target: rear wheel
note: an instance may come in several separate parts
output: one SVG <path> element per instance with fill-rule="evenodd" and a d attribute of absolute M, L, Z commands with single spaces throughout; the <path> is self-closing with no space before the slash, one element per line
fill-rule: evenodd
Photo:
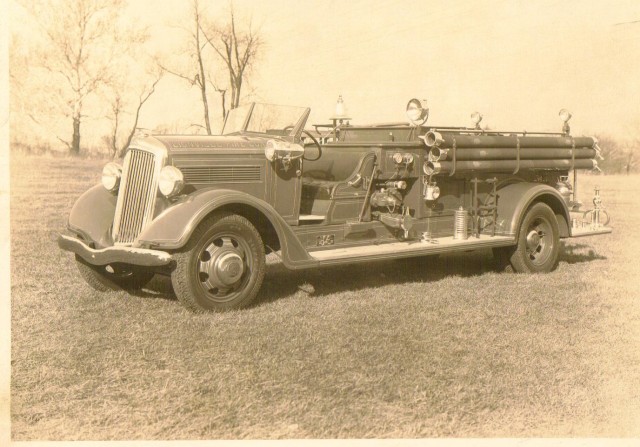
<path fill-rule="evenodd" d="M 557 266 L 559 249 L 559 234 L 558 225 L 555 214 L 548 205 L 540 202 L 531 206 L 525 215 L 519 230 L 517 245 L 513 247 L 501 247 L 493 251 L 497 266 L 501 270 L 508 270 L 512 269 L 517 272 L 528 273 L 544 273 L 552 271 Z"/>
<path fill-rule="evenodd" d="M 230 213 L 225 212 L 212 215 L 199 225 L 182 251 L 174 254 L 176 266 L 171 275 L 172 284 L 177 297 L 185 307 L 196 312 L 229 310 L 245 307 L 251 303 L 259 291 L 265 272 L 265 253 L 261 237 L 253 225 L 244 217 Z"/>
<path fill-rule="evenodd" d="M 140 267 L 117 263 L 101 266 L 95 266 L 88 263 L 76 254 L 76 263 L 79 271 L 82 277 L 89 286 L 97 291 L 104 292 L 115 290 L 138 290 L 145 286 L 154 276 L 154 272 Z"/>

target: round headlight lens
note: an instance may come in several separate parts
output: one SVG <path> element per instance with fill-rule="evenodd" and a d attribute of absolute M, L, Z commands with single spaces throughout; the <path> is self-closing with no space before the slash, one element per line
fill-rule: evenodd
<path fill-rule="evenodd" d="M 406 109 L 406 113 L 409 120 L 413 125 L 421 125 L 425 123 L 428 119 L 429 109 L 424 107 L 418 99 L 414 98 L 407 103 Z"/>
<path fill-rule="evenodd" d="M 563 108 L 559 111 L 559 115 L 562 121 L 566 123 L 567 122 L 568 122 L 572 115 L 568 110 Z"/>
<path fill-rule="evenodd" d="M 178 168 L 169 165 L 162 168 L 159 178 L 159 188 L 161 193 L 166 197 L 172 197 L 178 194 L 182 189 L 184 185 L 184 180 L 182 172 Z"/>
<path fill-rule="evenodd" d="M 118 189 L 122 172 L 122 167 L 118 164 L 114 162 L 108 162 L 104 167 L 102 171 L 101 181 L 103 186 L 110 192 L 116 192 Z"/>
<path fill-rule="evenodd" d="M 278 147 L 278 143 L 274 140 L 268 140 L 265 147 L 265 156 L 268 161 L 272 162 L 275 158 L 276 150 Z"/>

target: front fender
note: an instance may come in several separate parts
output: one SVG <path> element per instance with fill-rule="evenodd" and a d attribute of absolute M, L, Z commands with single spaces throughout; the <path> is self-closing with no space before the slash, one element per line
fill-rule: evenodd
<path fill-rule="evenodd" d="M 117 200 L 117 195 L 109 192 L 100 184 L 89 189 L 78 198 L 71 210 L 68 221 L 68 229 L 73 232 L 81 236 L 84 241 L 97 249 L 105 248 L 114 245 L 111 228 L 112 229 Z M 169 200 L 158 196 L 155 201 L 154 210 L 154 216 L 161 214 L 169 205 Z"/>
<path fill-rule="evenodd" d="M 520 224 L 525 212 L 534 202 L 541 201 L 550 206 L 556 215 L 558 222 L 561 237 L 568 237 L 568 222 L 570 222 L 569 210 L 564 200 L 557 190 L 546 184 L 521 182 L 509 184 L 503 187 L 498 190 L 498 219 L 505 219 L 507 224 L 503 226 L 507 235 L 517 236 Z"/>
<path fill-rule="evenodd" d="M 229 204 L 238 205 L 245 205 L 258 211 L 268 219 L 274 228 L 280 241 L 283 263 L 289 268 L 300 268 L 316 262 L 308 253 L 290 227 L 271 205 L 246 193 L 224 189 L 198 191 L 167 209 L 154 219 L 152 223 L 142 232 L 138 240 L 140 245 L 167 250 L 179 249 L 185 245 L 196 227 L 213 211 Z"/>
<path fill-rule="evenodd" d="M 103 186 L 99 184 L 91 188 L 81 195 L 75 203 L 70 213 L 68 221 L 68 229 L 80 235 L 88 242 L 93 242 L 96 248 L 103 248 L 113 245 L 110 228 L 112 224 L 116 206 L 117 196 L 107 191 Z"/>

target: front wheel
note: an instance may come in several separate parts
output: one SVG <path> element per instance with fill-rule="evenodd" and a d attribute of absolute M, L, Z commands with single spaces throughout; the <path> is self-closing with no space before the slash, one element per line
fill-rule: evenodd
<path fill-rule="evenodd" d="M 494 250 L 494 256 L 500 269 L 511 267 L 514 271 L 524 273 L 544 273 L 552 271 L 557 266 L 559 249 L 559 233 L 557 220 L 555 214 L 548 205 L 540 202 L 530 207 L 520 225 L 517 245 L 513 247 L 505 247 Z"/>
<path fill-rule="evenodd" d="M 257 230 L 246 218 L 232 213 L 222 212 L 213 215 L 203 221 L 196 229 L 184 249 L 174 255 L 176 266 L 171 275 L 172 284 L 177 297 L 184 306 L 195 312 L 214 311 L 223 311 L 245 307 L 251 303 L 259 291 L 265 272 L 265 255 L 263 243 Z"/>

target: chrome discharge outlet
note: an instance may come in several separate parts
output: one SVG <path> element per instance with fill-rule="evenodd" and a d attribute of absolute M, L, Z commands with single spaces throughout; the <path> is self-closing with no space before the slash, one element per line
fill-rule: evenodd
<path fill-rule="evenodd" d="M 439 174 L 441 171 L 441 166 L 440 162 L 436 161 L 426 161 L 423 165 L 423 171 L 426 175 L 430 176 Z"/>
<path fill-rule="evenodd" d="M 422 137 L 426 146 L 431 147 L 435 147 L 439 146 L 444 143 L 444 140 L 442 136 L 443 135 L 438 132 L 434 131 L 429 131 Z"/>
<path fill-rule="evenodd" d="M 431 150 L 428 155 L 428 161 L 435 162 L 442 160 L 446 160 L 449 150 L 450 149 L 443 149 L 436 146 L 431 149 Z"/>
<path fill-rule="evenodd" d="M 468 238 L 468 215 L 467 211 L 461 205 L 458 210 L 455 211 L 454 218 L 454 239 L 459 240 L 464 240 Z"/>

